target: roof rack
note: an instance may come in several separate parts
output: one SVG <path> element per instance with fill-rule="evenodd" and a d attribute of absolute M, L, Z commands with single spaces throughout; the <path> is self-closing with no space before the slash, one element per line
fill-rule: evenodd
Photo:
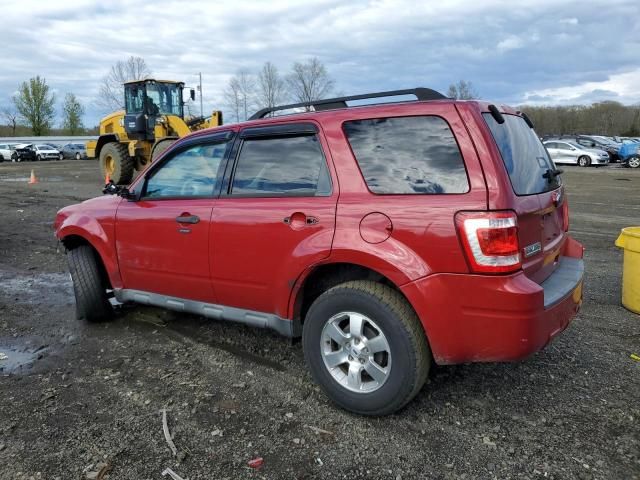
<path fill-rule="evenodd" d="M 425 101 L 445 99 L 448 98 L 437 91 L 427 88 L 415 88 L 411 89 L 389 91 L 350 96 L 340 97 L 328 99 L 316 100 L 312 101 L 266 108 L 260 110 L 250 117 L 249 120 L 254 120 L 263 118 L 270 113 L 283 110 L 306 107 L 313 107 L 315 111 L 319 111 L 333 109 L 348 108 L 347 101 L 351 101 L 371 99 L 389 97 L 407 95 L 414 95 L 418 101 Z"/>

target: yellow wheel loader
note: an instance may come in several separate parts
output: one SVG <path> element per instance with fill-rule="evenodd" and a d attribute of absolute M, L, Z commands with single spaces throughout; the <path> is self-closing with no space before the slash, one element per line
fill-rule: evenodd
<path fill-rule="evenodd" d="M 124 83 L 125 109 L 112 113 L 101 120 L 98 139 L 87 143 L 87 157 L 98 158 L 103 179 L 107 177 L 116 184 L 129 184 L 137 173 L 141 172 L 177 139 L 197 130 L 222 125 L 222 112 L 214 111 L 210 117 L 185 118 L 183 97 L 184 83 L 180 82 L 147 79 Z M 191 99 L 195 99 L 195 91 L 190 90 Z"/>

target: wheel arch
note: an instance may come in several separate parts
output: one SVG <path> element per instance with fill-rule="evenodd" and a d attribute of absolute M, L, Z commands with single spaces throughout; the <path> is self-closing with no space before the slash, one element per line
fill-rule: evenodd
<path fill-rule="evenodd" d="M 123 285 L 119 271 L 118 263 L 113 248 L 108 244 L 106 234 L 102 230 L 103 238 L 101 235 L 80 229 L 74 226 L 63 227 L 56 233 L 60 241 L 66 250 L 71 250 L 80 246 L 85 245 L 89 246 L 94 250 L 108 282 L 112 288 L 122 288 Z"/>
<path fill-rule="evenodd" d="M 353 280 L 370 280 L 384 284 L 399 292 L 407 301 L 411 305 L 409 300 L 393 280 L 376 269 L 361 264 L 346 262 L 331 262 L 316 265 L 306 270 L 299 278 L 291 293 L 289 305 L 289 317 L 300 327 L 303 323 L 307 312 L 312 303 L 323 293 L 334 286 Z"/>

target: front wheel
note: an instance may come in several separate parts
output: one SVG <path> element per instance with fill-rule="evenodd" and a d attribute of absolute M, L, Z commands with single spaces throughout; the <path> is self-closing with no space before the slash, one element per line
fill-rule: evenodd
<path fill-rule="evenodd" d="M 105 144 L 99 154 L 101 174 L 104 179 L 107 175 L 117 185 L 129 184 L 133 178 L 135 162 L 133 158 L 129 156 L 128 147 L 123 144 L 115 142 Z"/>
<path fill-rule="evenodd" d="M 402 295 L 391 287 L 371 281 L 350 281 L 337 286 L 323 293 L 311 306 L 304 322 L 303 331 L 303 344 L 305 359 L 311 374 L 331 400 L 346 410 L 365 415 L 384 415 L 393 413 L 403 407 L 417 394 L 424 384 L 431 364 L 431 354 L 423 327 L 413 309 Z"/>
<path fill-rule="evenodd" d="M 93 322 L 108 320 L 113 316 L 113 309 L 108 298 L 106 276 L 96 252 L 89 245 L 82 245 L 70 250 L 67 254 L 68 263 L 73 283 L 76 305 L 76 318 Z"/>
<path fill-rule="evenodd" d="M 76 160 L 80 160 L 81 158 L 81 157 L 80 153 L 76 153 L 75 158 Z"/>
<path fill-rule="evenodd" d="M 627 162 L 627 166 L 631 168 L 639 168 L 640 166 L 640 156 L 636 156 L 629 158 L 629 160 Z"/>
<path fill-rule="evenodd" d="M 587 167 L 591 164 L 591 160 L 590 157 L 586 156 L 580 156 L 578 159 L 578 165 L 581 167 Z"/>
<path fill-rule="evenodd" d="M 42 159 L 40 155 L 38 154 L 36 157 L 36 161 L 41 161 Z"/>

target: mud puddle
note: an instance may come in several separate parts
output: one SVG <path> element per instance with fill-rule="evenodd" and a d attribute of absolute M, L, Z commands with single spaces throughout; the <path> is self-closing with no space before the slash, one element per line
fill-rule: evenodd
<path fill-rule="evenodd" d="M 34 365 L 37 361 L 43 359 L 49 348 L 46 344 L 36 347 L 24 347 L 20 348 L 6 347 L 0 347 L 0 375 L 17 374 L 27 373 Z"/>
<path fill-rule="evenodd" d="M 0 271 L 0 284 L 2 288 L 0 291 L 0 295 L 7 297 L 11 297 L 12 301 L 19 303 L 39 305 L 43 304 L 56 306 L 73 304 L 74 301 L 72 283 L 69 274 L 65 273 L 43 273 L 28 275 L 12 273 L 13 272 Z"/>

